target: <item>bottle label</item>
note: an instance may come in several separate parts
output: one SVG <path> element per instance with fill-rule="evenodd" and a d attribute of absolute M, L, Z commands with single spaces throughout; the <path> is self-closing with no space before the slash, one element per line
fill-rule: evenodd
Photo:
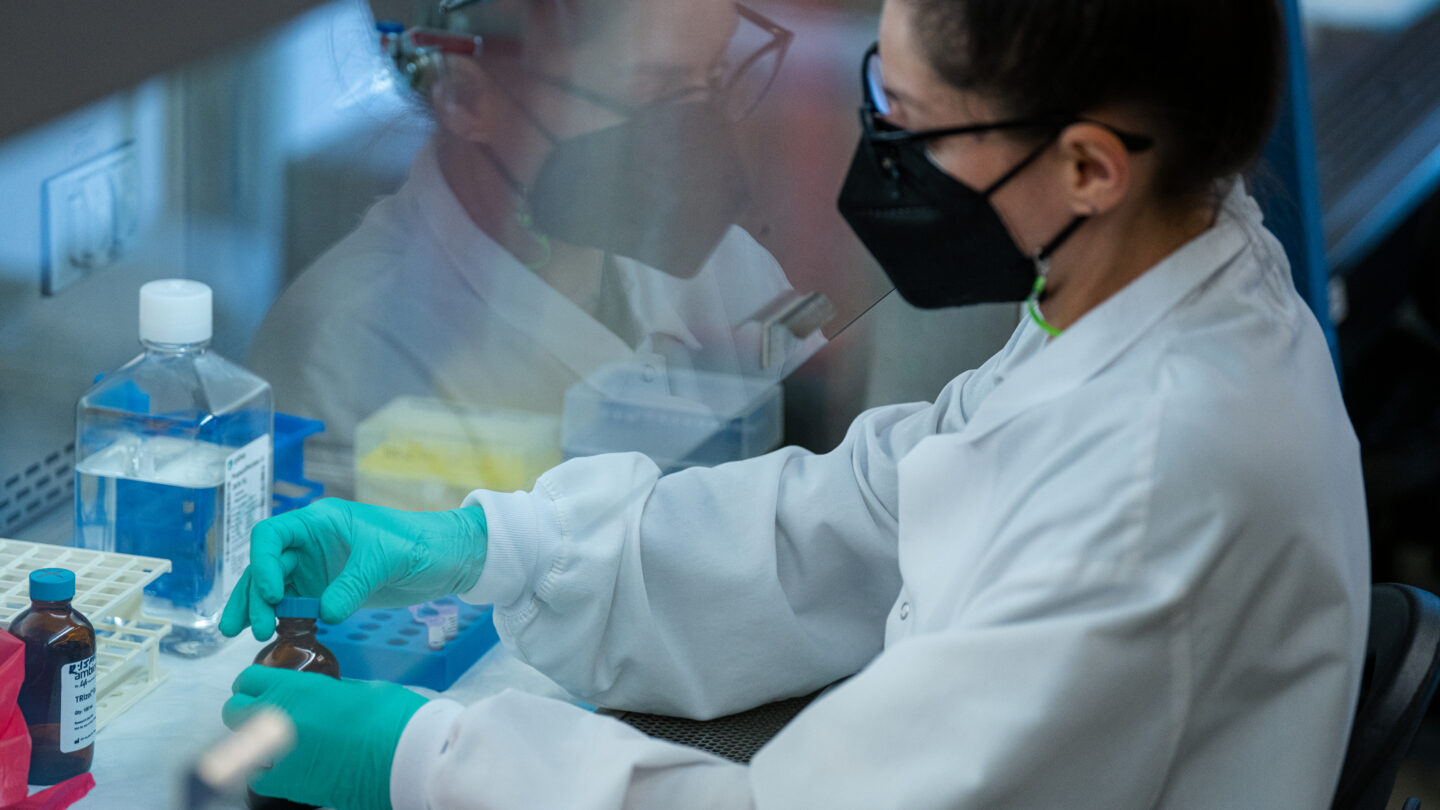
<path fill-rule="evenodd" d="M 271 515 L 271 502 L 269 496 L 273 473 L 271 436 L 267 434 L 256 439 L 227 457 L 225 468 L 223 580 L 224 592 L 228 595 L 237 583 L 242 572 L 249 563 L 250 533 L 255 524 Z"/>
<path fill-rule="evenodd" d="M 59 715 L 59 750 L 63 753 L 70 753 L 92 745 L 97 729 L 96 705 L 97 687 L 96 657 L 93 655 L 85 659 L 64 664 L 61 669 L 61 699 Z"/>

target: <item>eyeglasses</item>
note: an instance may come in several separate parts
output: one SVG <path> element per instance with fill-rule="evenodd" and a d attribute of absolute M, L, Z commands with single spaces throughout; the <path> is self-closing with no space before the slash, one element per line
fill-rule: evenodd
<path fill-rule="evenodd" d="M 1034 118 L 916 131 L 900 129 L 884 119 L 892 111 L 885 95 L 877 42 L 867 50 L 862 66 L 862 89 L 864 100 L 860 113 L 865 136 L 871 143 L 894 144 L 927 140 L 942 137 L 1009 130 L 1060 130 L 1073 124 L 1082 122 L 1095 124 L 1112 132 L 1129 152 L 1142 152 L 1154 147 L 1154 139 L 1148 136 L 1123 132 L 1109 125 L 1079 116 L 1059 114 Z"/>
<path fill-rule="evenodd" d="M 795 34 L 742 3 L 736 3 L 740 24 L 725 53 L 710 73 L 709 86 L 722 103 L 725 115 L 731 122 L 738 122 L 752 114 L 767 94 L 774 82 Z"/>
<path fill-rule="evenodd" d="M 710 70 L 704 83 L 678 88 L 638 105 L 598 92 L 561 77 L 537 72 L 529 74 L 532 79 L 557 88 L 597 106 L 624 115 L 634 114 L 638 108 L 676 103 L 696 96 L 708 96 L 716 100 L 725 119 L 734 124 L 749 116 L 759 105 L 775 81 L 794 34 L 750 8 L 738 3 L 735 7 L 742 23 L 728 44 L 727 49 Z"/>

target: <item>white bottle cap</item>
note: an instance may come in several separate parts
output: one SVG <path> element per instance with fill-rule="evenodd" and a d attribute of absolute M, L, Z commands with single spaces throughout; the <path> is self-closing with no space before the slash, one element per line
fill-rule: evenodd
<path fill-rule="evenodd" d="M 205 283 L 182 279 L 167 279 L 145 283 L 140 290 L 139 321 L 139 336 L 142 341 L 166 344 L 191 344 L 209 341 L 212 336 L 212 291 Z"/>

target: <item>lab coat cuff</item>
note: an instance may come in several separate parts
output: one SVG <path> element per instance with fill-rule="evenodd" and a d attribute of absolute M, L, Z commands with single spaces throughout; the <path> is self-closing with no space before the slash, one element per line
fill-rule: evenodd
<path fill-rule="evenodd" d="M 472 589 L 461 595 L 462 599 L 473 604 L 492 604 L 499 608 L 511 607 L 532 593 L 542 573 L 549 569 L 560 545 L 561 528 L 553 502 L 541 493 L 501 493 L 478 490 L 466 497 L 465 506 L 479 504 L 485 511 L 488 530 L 488 544 L 485 563 L 480 578 Z"/>
<path fill-rule="evenodd" d="M 425 810 L 428 806 L 425 790 L 432 781 L 430 777 L 450 743 L 450 732 L 465 708 L 459 703 L 442 698 L 426 703 L 413 715 L 404 728 L 392 762 L 390 785 L 390 800 L 394 810 Z"/>

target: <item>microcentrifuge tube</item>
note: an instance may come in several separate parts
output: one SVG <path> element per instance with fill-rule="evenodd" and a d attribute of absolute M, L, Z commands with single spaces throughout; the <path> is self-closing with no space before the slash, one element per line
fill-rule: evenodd
<path fill-rule="evenodd" d="M 444 618 L 438 615 L 422 616 L 423 621 L 427 628 L 427 639 L 429 648 L 436 651 L 443 649 L 446 641 L 444 627 Z"/>
<path fill-rule="evenodd" d="M 435 604 L 435 606 L 439 614 L 444 620 L 443 625 L 444 635 L 446 640 L 454 640 L 458 635 L 458 617 L 459 609 L 458 605 L 447 603 Z"/>

